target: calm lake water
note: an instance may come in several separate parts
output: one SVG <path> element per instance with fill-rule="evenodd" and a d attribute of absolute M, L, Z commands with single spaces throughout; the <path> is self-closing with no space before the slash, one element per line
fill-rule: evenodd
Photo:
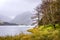
<path fill-rule="evenodd" d="M 28 32 L 27 31 L 27 30 L 33 28 L 35 26 L 28 26 L 22 25 L 24 26 L 21 25 L 19 26 L 0 26 L 0 36 L 13 35 L 11 36 L 16 35 L 22 32 L 25 33 L 30 33 Z"/>

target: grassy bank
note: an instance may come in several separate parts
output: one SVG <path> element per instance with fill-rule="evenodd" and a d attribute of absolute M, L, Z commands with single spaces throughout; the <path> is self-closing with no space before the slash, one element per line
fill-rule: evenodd
<path fill-rule="evenodd" d="M 53 28 L 53 25 L 47 25 L 43 26 L 43 25 L 38 28 L 35 28 L 27 30 L 29 32 L 31 32 L 31 34 L 26 34 L 22 33 L 18 35 L 12 36 L 10 36 L 0 37 L 0 40 L 60 40 L 60 25 L 56 24 L 56 29 Z"/>

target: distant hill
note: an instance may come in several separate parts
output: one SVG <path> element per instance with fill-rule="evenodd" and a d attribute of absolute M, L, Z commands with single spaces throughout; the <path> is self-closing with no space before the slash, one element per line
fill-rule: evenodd
<path fill-rule="evenodd" d="M 25 12 L 16 16 L 15 19 L 12 20 L 11 23 L 14 23 L 22 25 L 31 25 L 32 23 L 32 19 L 31 18 L 33 15 L 33 13 L 28 11 L 29 12 Z"/>
<path fill-rule="evenodd" d="M 19 25 L 17 24 L 5 22 L 1 20 L 0 21 L 0 25 Z"/>

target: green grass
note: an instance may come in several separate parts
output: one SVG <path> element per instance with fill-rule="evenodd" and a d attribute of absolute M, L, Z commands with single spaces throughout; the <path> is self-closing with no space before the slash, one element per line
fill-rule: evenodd
<path fill-rule="evenodd" d="M 26 34 L 22 33 L 18 35 L 12 36 L 8 36 L 2 37 L 4 36 L 0 37 L 0 40 L 60 40 L 60 25 L 58 24 L 56 24 L 56 31 L 53 27 L 53 25 L 49 24 L 50 25 L 44 25 L 46 26 L 43 25 L 38 27 L 40 28 L 35 28 L 27 30 L 29 32 L 31 32 L 31 34 Z"/>

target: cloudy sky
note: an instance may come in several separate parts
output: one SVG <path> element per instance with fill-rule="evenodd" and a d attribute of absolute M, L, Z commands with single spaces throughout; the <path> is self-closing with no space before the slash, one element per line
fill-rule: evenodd
<path fill-rule="evenodd" d="M 20 14 L 26 11 L 32 11 L 40 2 L 41 4 L 41 0 L 0 0 L 0 15 L 4 15 L 12 18 L 19 14 Z"/>

